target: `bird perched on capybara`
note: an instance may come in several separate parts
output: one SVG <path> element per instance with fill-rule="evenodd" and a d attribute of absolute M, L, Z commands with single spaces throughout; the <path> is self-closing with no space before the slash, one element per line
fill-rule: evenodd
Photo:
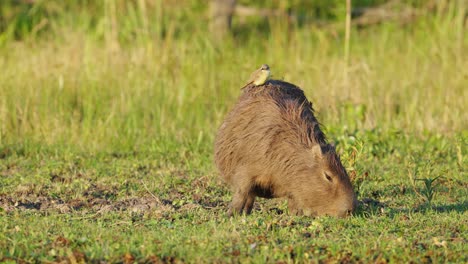
<path fill-rule="evenodd" d="M 313 216 L 328 215 L 342 217 L 349 215 L 354 209 L 356 204 L 356 197 L 349 178 L 333 146 L 328 143 L 314 114 L 314 110 L 301 89 L 291 83 L 275 80 L 271 80 L 261 86 L 247 86 L 231 111 L 226 117 L 217 134 L 215 142 L 215 161 L 221 176 L 232 188 L 233 198 L 229 210 L 230 215 L 243 212 L 250 213 L 253 207 L 255 197 L 271 198 L 284 197 L 288 199 L 288 206 L 291 214 L 303 214 Z"/>

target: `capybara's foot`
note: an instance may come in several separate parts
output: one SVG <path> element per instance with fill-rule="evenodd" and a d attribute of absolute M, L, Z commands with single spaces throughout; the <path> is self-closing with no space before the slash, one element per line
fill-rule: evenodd
<path fill-rule="evenodd" d="M 251 210 L 252 210 L 255 198 L 255 196 L 251 194 L 243 194 L 240 192 L 236 192 L 236 193 L 233 198 L 232 202 L 228 211 L 228 216 L 232 216 L 236 214 L 240 214 L 244 213 L 246 214 L 250 214 Z"/>

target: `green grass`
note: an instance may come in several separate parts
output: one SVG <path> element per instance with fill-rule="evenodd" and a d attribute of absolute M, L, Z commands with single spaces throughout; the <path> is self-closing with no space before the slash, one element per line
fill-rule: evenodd
<path fill-rule="evenodd" d="M 50 20 L 44 30 L 18 41 L 5 34 L 0 36 L 0 230 L 0 261 L 11 262 L 86 261 L 133 262 L 408 262 L 467 262 L 468 240 L 468 176 L 466 172 L 468 133 L 467 95 L 468 79 L 468 40 L 461 10 L 454 4 L 442 15 L 428 15 L 407 26 L 388 24 L 352 32 L 350 59 L 347 83 L 344 75 L 342 32 L 334 27 L 318 29 L 310 25 L 295 26 L 290 32 L 275 20 L 266 23 L 253 20 L 251 29 L 234 20 L 238 36 L 221 44 L 212 42 L 208 36 L 204 20 L 191 13 L 189 8 L 142 6 L 123 14 L 116 27 L 109 26 L 110 13 L 80 12 Z M 294 217 L 288 215 L 286 201 L 259 199 L 252 215 L 230 218 L 225 215 L 232 194 L 218 178 L 212 159 L 214 135 L 249 74 L 263 63 L 269 63 L 274 77 L 300 85 L 313 103 L 329 139 L 336 143 L 362 203 L 354 216 L 347 219 Z M 430 186 L 424 184 L 436 178 Z"/>
<path fill-rule="evenodd" d="M 184 262 L 241 261 L 261 262 L 322 260 L 327 261 L 406 261 L 461 262 L 466 261 L 467 225 L 467 183 L 464 168 L 458 165 L 456 145 L 463 143 L 440 137 L 428 137 L 416 139 L 400 134 L 374 134 L 381 142 L 372 141 L 371 136 L 359 133 L 348 138 L 370 139 L 368 144 L 380 149 L 372 151 L 368 147 L 360 154 L 354 169 L 360 177 L 367 177 L 359 184 L 359 198 L 371 200 L 359 208 L 355 216 L 348 219 L 292 217 L 286 214 L 286 203 L 280 200 L 260 200 L 252 215 L 230 218 L 225 213 L 231 195 L 217 178 L 210 162 L 208 152 L 190 152 L 174 150 L 163 153 L 155 151 L 122 154 L 112 153 L 106 154 L 76 153 L 72 151 L 52 148 L 37 154 L 12 154 L 2 159 L 2 205 L 9 205 L 1 211 L 0 224 L 2 228 L 0 240 L 3 258 L 49 261 L 84 257 L 88 261 L 104 260 L 114 262 L 122 260 L 126 255 L 141 261 L 177 259 Z M 417 184 L 413 187 L 409 175 L 417 168 L 419 178 L 443 176 L 435 190 L 436 194 L 430 207 L 418 194 L 425 186 Z M 343 138 L 342 146 L 348 145 Z M 393 142 L 389 146 L 382 142 Z"/>

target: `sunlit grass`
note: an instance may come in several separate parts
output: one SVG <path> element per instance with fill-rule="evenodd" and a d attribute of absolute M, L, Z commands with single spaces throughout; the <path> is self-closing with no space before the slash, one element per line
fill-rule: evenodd
<path fill-rule="evenodd" d="M 299 28 L 287 38 L 280 36 L 284 32 L 272 30 L 274 35 L 245 43 L 228 43 L 223 47 L 216 46 L 206 36 L 206 32 L 195 32 L 188 42 L 187 36 L 178 37 L 169 35 L 160 41 L 148 39 L 114 49 L 112 44 L 96 40 L 91 36 L 72 28 L 58 41 L 40 40 L 23 43 L 9 43 L 2 49 L 0 63 L 4 72 L 0 77 L 1 87 L 0 112 L 2 143 L 8 143 L 27 138 L 52 144 L 61 141 L 86 147 L 99 148 L 121 142 L 131 145 L 144 144 L 161 137 L 179 140 L 201 136 L 211 139 L 224 114 L 240 92 L 239 90 L 252 70 L 264 62 L 271 65 L 274 76 L 301 86 L 314 103 L 325 126 L 365 129 L 399 129 L 411 132 L 431 131 L 448 134 L 466 129 L 467 114 L 465 110 L 467 79 L 467 37 L 460 38 L 456 31 L 458 24 L 453 20 L 434 25 L 424 20 L 407 30 L 390 26 L 353 33 L 348 84 L 344 83 L 340 38 L 335 37 L 326 31 Z"/>
<path fill-rule="evenodd" d="M 289 29 L 277 20 L 263 21 L 253 18 L 251 28 L 234 21 L 235 36 L 217 44 L 209 36 L 202 8 L 190 2 L 163 5 L 161 1 L 94 1 L 95 8 L 77 8 L 70 16 L 60 9 L 52 9 L 54 16 L 41 28 L 16 40 L 12 26 L 0 36 L 0 206 L 0 261 L 45 261 L 78 260 L 119 262 L 131 257 L 139 261 L 231 262 L 242 261 L 253 262 L 278 261 L 301 262 L 326 261 L 403 262 L 427 260 L 434 262 L 463 262 L 466 250 L 467 194 L 466 172 L 468 59 L 468 39 L 463 10 L 453 3 L 443 15 L 429 14 L 408 25 L 387 24 L 351 31 L 349 76 L 345 78 L 342 24 L 318 28 L 312 24 L 294 25 Z M 269 63 L 275 78 L 291 82 L 301 87 L 312 102 L 329 139 L 336 144 L 360 200 L 369 199 L 369 205 L 363 204 L 351 219 L 312 219 L 288 216 L 285 201 L 259 199 L 253 215 L 233 219 L 224 215 L 231 195 L 218 178 L 212 160 L 213 136 L 225 115 L 237 98 L 250 73 L 264 63 Z M 430 185 L 430 204 L 419 193 L 424 191 L 423 181 L 415 184 L 414 179 L 437 179 L 437 185 Z"/>

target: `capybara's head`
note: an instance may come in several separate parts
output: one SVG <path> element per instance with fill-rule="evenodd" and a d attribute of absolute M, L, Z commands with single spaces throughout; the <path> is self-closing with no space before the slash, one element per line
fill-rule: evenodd
<path fill-rule="evenodd" d="M 306 179 L 299 187 L 300 191 L 296 194 L 301 197 L 296 197 L 297 207 L 302 208 L 305 215 L 318 216 L 326 215 L 340 217 L 345 217 L 351 214 L 354 210 L 357 204 L 356 197 L 349 178 L 333 146 L 328 145 L 316 145 L 306 151 L 308 153 L 305 156 L 310 162 L 304 161 L 305 167 L 299 173 L 304 174 L 299 177 Z"/>

